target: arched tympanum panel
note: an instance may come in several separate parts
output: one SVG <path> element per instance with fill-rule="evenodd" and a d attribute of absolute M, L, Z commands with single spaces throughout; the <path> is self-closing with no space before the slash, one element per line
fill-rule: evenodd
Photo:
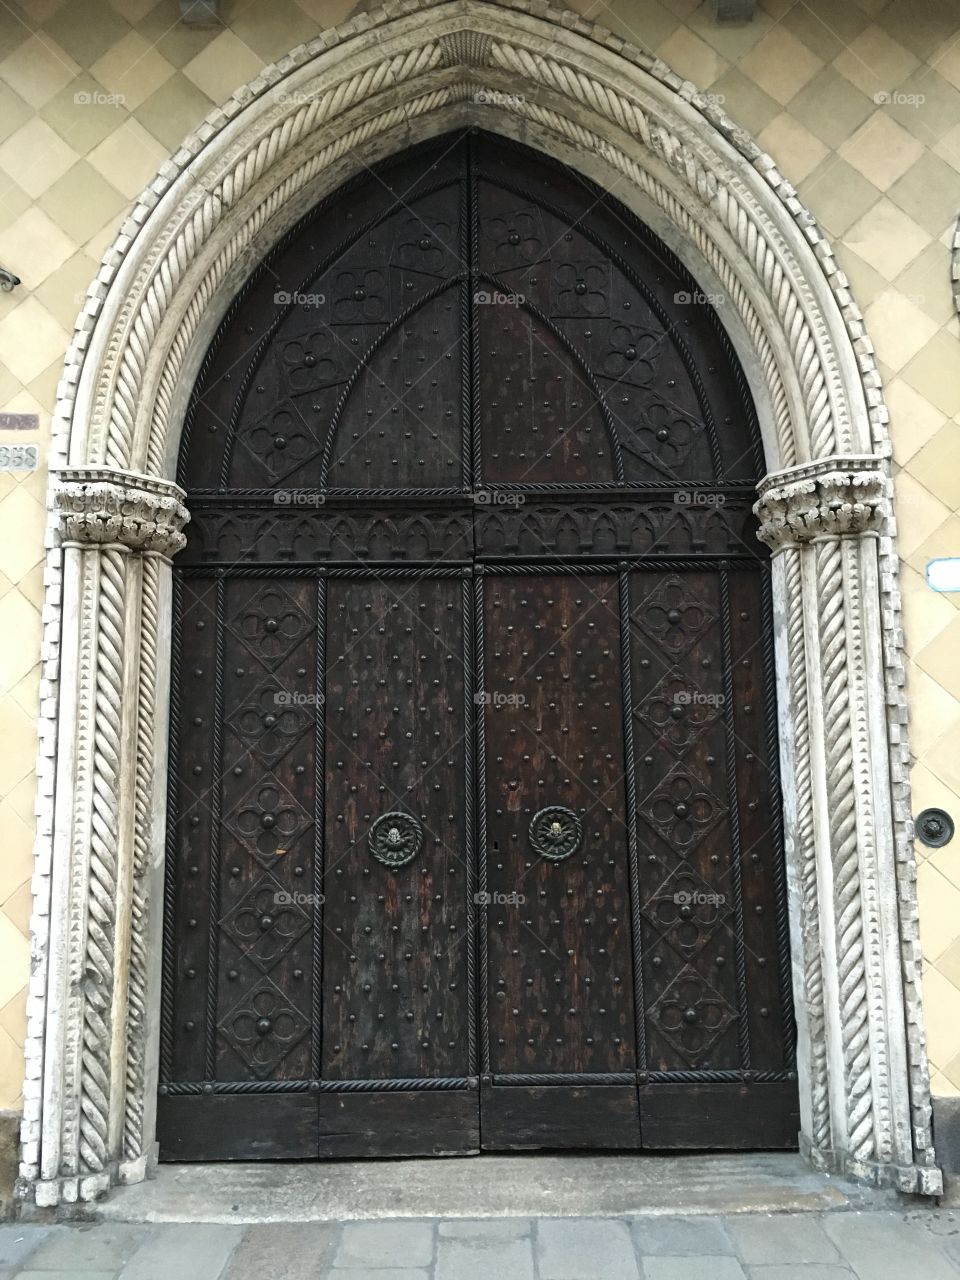
<path fill-rule="evenodd" d="M 363 176 L 291 231 L 235 303 L 207 357 L 189 413 L 178 478 L 191 493 L 264 488 L 458 490 L 475 485 L 653 485 L 753 483 L 763 474 L 762 451 L 744 379 L 714 309 L 724 298 L 704 295 L 667 247 L 612 199 L 584 180 L 519 147 L 476 133 L 454 147 L 447 139 L 380 167 L 378 177 Z"/>

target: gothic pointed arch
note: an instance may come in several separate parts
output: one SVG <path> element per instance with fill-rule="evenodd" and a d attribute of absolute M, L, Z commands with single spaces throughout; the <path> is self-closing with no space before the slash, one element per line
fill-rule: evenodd
<path fill-rule="evenodd" d="M 30 991 L 21 1190 L 41 1204 L 93 1198 L 117 1180 L 141 1178 L 152 1152 L 158 1041 L 158 935 L 169 675 L 170 555 L 181 546 L 187 513 L 174 477 L 189 397 L 210 341 L 254 266 L 313 207 L 366 166 L 414 141 L 473 126 L 523 141 L 610 191 L 677 253 L 721 318 L 757 405 L 767 475 L 760 485 L 760 534 L 774 551 L 773 594 L 779 621 L 776 683 L 784 721 L 782 758 L 801 1092 L 801 1141 L 816 1163 L 903 1189 L 935 1194 L 941 1185 L 931 1142 L 928 1072 L 922 1022 L 895 533 L 891 512 L 886 413 L 868 338 L 844 277 L 814 219 L 769 158 L 691 85 L 609 32 L 540 0 L 407 0 L 354 20 L 289 53 L 211 116 L 166 165 L 138 202 L 92 284 L 66 361 L 51 448 L 52 487 L 45 609 L 33 973 Z M 292 414 L 287 429 L 305 464 L 315 455 Z"/>

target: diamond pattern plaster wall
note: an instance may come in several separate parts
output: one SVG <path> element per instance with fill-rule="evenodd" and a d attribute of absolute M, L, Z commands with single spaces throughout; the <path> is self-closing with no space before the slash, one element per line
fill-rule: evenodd
<path fill-rule="evenodd" d="M 763 0 L 752 24 L 731 28 L 716 25 L 711 0 L 571 0 L 569 6 L 665 61 L 710 94 L 770 152 L 832 239 L 866 316 L 886 385 L 895 455 L 911 714 L 915 811 L 932 804 L 960 814 L 960 596 L 934 596 L 922 579 L 930 557 L 960 552 L 960 332 L 951 294 L 950 245 L 960 201 L 960 14 L 949 0 Z M 14 294 L 0 294 L 0 410 L 39 413 L 42 463 L 63 351 L 84 292 L 131 201 L 182 137 L 218 102 L 286 50 L 369 5 L 348 0 L 222 0 L 223 26 L 208 31 L 184 27 L 175 0 L 7 0 L 0 7 L 0 262 L 24 279 Z M 44 472 L 0 475 L 0 974 L 0 1108 L 20 1105 L 34 790 L 35 714 L 38 703 Z M 921 929 L 926 969 L 925 1002 L 935 1094 L 960 1094 L 960 846 L 960 840 L 936 852 L 918 846 Z M 22 433 L 0 433 L 0 444 L 34 442 Z"/>

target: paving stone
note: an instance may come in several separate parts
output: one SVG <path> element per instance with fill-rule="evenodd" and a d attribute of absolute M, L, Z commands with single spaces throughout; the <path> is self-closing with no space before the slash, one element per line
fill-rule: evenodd
<path fill-rule="evenodd" d="M 748 1280 L 741 1265 L 735 1258 L 728 1256 L 709 1256 L 702 1255 L 682 1257 L 648 1257 L 643 1260 L 644 1280 Z"/>
<path fill-rule="evenodd" d="M 338 1233 L 338 1224 L 322 1223 L 291 1223 L 252 1226 L 248 1228 L 222 1274 L 221 1280 L 296 1280 L 318 1275 L 331 1258 Z"/>
<path fill-rule="evenodd" d="M 0 1225 L 0 1268 L 11 1268 L 19 1265 L 40 1245 L 50 1232 L 51 1228 L 43 1226 Z"/>
<path fill-rule="evenodd" d="M 439 1224 L 439 1234 L 441 1238 L 465 1240 L 503 1241 L 520 1239 L 530 1235 L 532 1230 L 532 1223 L 530 1219 L 519 1218 L 513 1219 L 446 1220 Z"/>
<path fill-rule="evenodd" d="M 779 1264 L 770 1266 L 747 1266 L 746 1270 L 750 1280 L 855 1280 L 854 1274 L 846 1265 L 820 1264 L 806 1264 L 790 1265 Z"/>
<path fill-rule="evenodd" d="M 429 1280 L 429 1271 L 425 1269 L 347 1267 L 349 1268 L 335 1268 L 327 1273 L 331 1280 Z"/>
<path fill-rule="evenodd" d="M 344 1225 L 334 1264 L 337 1268 L 364 1266 L 385 1269 L 406 1269 L 428 1266 L 432 1263 L 434 1246 L 434 1223 L 419 1221 L 387 1220 L 366 1222 L 351 1222 Z"/>
<path fill-rule="evenodd" d="M 114 1280 L 117 1274 L 115 1270 L 96 1271 L 70 1268 L 43 1269 L 41 1270 L 27 1270 L 16 1272 L 16 1280 Z M 11 1275 L 15 1273 L 5 1273 Z"/>
<path fill-rule="evenodd" d="M 243 1228 L 235 1225 L 185 1224 L 166 1224 L 152 1228 L 146 1239 L 121 1272 L 121 1280 L 217 1280 L 243 1235 Z"/>
<path fill-rule="evenodd" d="M 733 1254 L 734 1249 L 723 1223 L 719 1219 L 706 1217 L 666 1217 L 652 1216 L 635 1220 L 631 1223 L 634 1242 L 641 1255 L 691 1256 L 700 1254 L 715 1255 Z"/>
<path fill-rule="evenodd" d="M 730 1216 L 726 1220 L 726 1230 L 737 1251 L 745 1263 L 754 1265 L 820 1263 L 832 1263 L 840 1260 L 836 1247 L 826 1235 L 819 1221 L 813 1216 L 759 1215 Z"/>
<path fill-rule="evenodd" d="M 40 1271 L 104 1272 L 115 1273 L 129 1260 L 148 1237 L 151 1228 L 140 1225 L 114 1223 L 52 1228 L 36 1250 L 31 1253 L 28 1260 L 29 1269 Z"/>
<path fill-rule="evenodd" d="M 934 1243 L 938 1245 L 951 1260 L 960 1267 L 960 1226 L 952 1215 L 942 1217 L 932 1223 L 929 1229 Z"/>
<path fill-rule="evenodd" d="M 824 1219 L 824 1229 L 860 1280 L 904 1280 L 907 1259 L 909 1259 L 909 1275 L 927 1280 L 956 1280 L 957 1274 L 955 1267 L 928 1234 L 918 1229 L 917 1224 L 896 1214 L 868 1213 L 842 1213 Z"/>
<path fill-rule="evenodd" d="M 476 1238 L 472 1240 L 439 1239 L 435 1280 L 491 1280 L 495 1277 L 502 1277 L 506 1280 L 534 1280 L 533 1246 L 531 1239 L 501 1240 Z M 335 1280 L 340 1280 L 340 1272 L 334 1272 Z"/>
<path fill-rule="evenodd" d="M 624 1222 L 608 1219 L 542 1219 L 537 1222 L 537 1257 L 541 1280 L 636 1280 L 640 1274 L 628 1226 Z"/>

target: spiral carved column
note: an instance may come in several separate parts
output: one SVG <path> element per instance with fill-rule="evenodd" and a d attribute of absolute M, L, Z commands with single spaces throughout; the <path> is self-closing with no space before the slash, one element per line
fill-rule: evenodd
<path fill-rule="evenodd" d="M 798 545 L 783 546 L 773 568 L 779 596 L 783 602 L 784 624 L 781 641 L 785 649 L 780 669 L 787 671 L 780 694 L 784 715 L 779 738 L 786 757 L 783 774 L 792 773 L 794 785 L 784 793 L 788 812 L 785 828 L 794 947 L 794 1001 L 798 1022 L 798 1049 L 807 1056 L 804 1066 L 811 1086 L 800 1098 L 802 1128 L 816 1150 L 830 1147 L 830 1111 L 825 1030 L 825 1009 L 813 809 L 814 795 L 811 754 L 809 702 L 806 677 L 802 557 Z"/>
<path fill-rule="evenodd" d="M 38 1204 L 91 1199 L 120 1178 L 137 1175 L 150 1157 L 143 1105 L 149 1094 L 149 1010 L 153 996 L 150 904 L 161 844 L 156 777 L 165 737 L 156 715 L 165 693 L 158 685 L 158 650 L 167 619 L 169 556 L 184 544 L 181 530 L 188 517 L 176 486 L 125 472 L 87 469 L 59 472 L 54 490 L 65 584 L 60 665 L 77 673 L 77 680 L 61 684 L 60 718 L 72 741 L 58 773 L 55 801 L 54 894 L 60 909 L 52 913 L 58 932 L 49 938 L 50 973 L 43 1097 L 61 1104 L 47 1107 L 39 1154 Z"/>
<path fill-rule="evenodd" d="M 867 456 L 830 457 L 768 476 L 760 486 L 758 535 L 778 555 L 787 668 L 783 763 L 786 783 L 795 805 L 789 849 L 793 938 L 800 949 L 796 986 L 801 1073 L 806 1073 L 801 1143 L 819 1166 L 908 1191 L 929 1190 L 940 1175 L 913 1152 L 907 1074 L 897 1068 L 906 1058 L 906 1027 L 902 991 L 891 841 L 885 838 L 892 801 L 888 756 L 875 748 L 882 741 L 885 700 L 877 610 L 878 540 L 889 520 L 889 480 L 883 459 Z"/>

